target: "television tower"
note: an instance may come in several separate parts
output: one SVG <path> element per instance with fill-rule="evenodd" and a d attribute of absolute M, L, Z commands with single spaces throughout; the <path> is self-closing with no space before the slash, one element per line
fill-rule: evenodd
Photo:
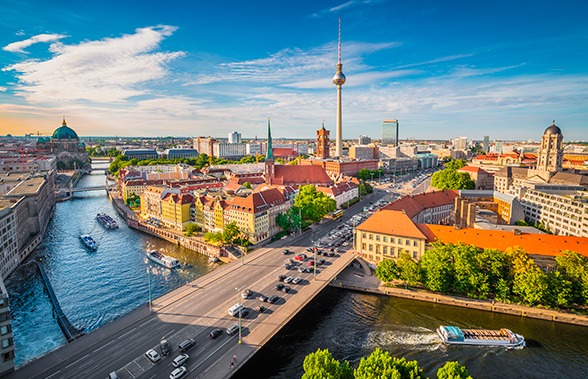
<path fill-rule="evenodd" d="M 342 157 L 342 106 L 341 89 L 342 85 L 346 82 L 346 78 L 342 71 L 341 54 L 341 20 L 339 17 L 338 40 L 338 62 L 336 66 L 337 71 L 333 78 L 333 82 L 337 87 L 337 109 L 336 132 L 336 146 L 335 157 Z"/>

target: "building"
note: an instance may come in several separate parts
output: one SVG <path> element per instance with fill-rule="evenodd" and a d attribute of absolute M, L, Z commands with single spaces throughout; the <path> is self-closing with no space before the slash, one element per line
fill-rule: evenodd
<path fill-rule="evenodd" d="M 315 157 L 322 159 L 329 158 L 329 146 L 330 144 L 329 140 L 329 136 L 330 132 L 324 128 L 324 122 L 321 129 L 317 130 L 317 135 L 316 148 Z"/>
<path fill-rule="evenodd" d="M 57 170 L 57 160 L 55 156 L 51 156 L 29 157 L 27 152 L 20 155 L 12 154 L 0 154 L 0 174 L 13 173 L 34 173 L 42 171 L 48 171 Z"/>
<path fill-rule="evenodd" d="M 208 156 L 212 156 L 213 154 L 213 146 L 217 141 L 218 140 L 208 137 L 197 137 L 193 139 L 193 148 L 199 152 L 201 154 L 207 154 Z"/>
<path fill-rule="evenodd" d="M 164 152 L 164 155 L 169 159 L 193 158 L 197 158 L 199 154 L 197 150 L 195 149 L 181 148 L 183 149 L 169 149 Z"/>
<path fill-rule="evenodd" d="M 462 137 L 464 136 L 460 137 L 457 137 L 453 139 L 452 140 L 452 144 L 454 149 L 457 150 L 466 150 L 467 148 L 467 137 Z"/>
<path fill-rule="evenodd" d="M 364 135 L 360 135 L 358 139 L 358 144 L 361 145 L 367 145 L 371 143 L 371 138 L 368 136 Z"/>
<path fill-rule="evenodd" d="M 438 166 L 438 156 L 434 154 L 428 153 L 417 153 L 419 154 L 414 154 L 413 158 L 417 161 L 418 168 L 421 169 L 433 168 Z"/>
<path fill-rule="evenodd" d="M 425 251 L 425 247 L 427 238 L 403 211 L 399 211 L 382 209 L 377 211 L 370 217 L 356 228 L 356 244 L 355 248 L 364 259 L 376 264 L 385 259 L 397 259 L 403 251 L 416 260 L 420 260 Z"/>
<path fill-rule="evenodd" d="M 86 150 L 86 146 L 79 138 L 76 132 L 72 129 L 68 127 L 64 117 L 61 126 L 55 130 L 51 137 L 38 137 L 36 145 L 39 152 L 56 156 L 56 161 L 57 169 L 62 170 L 80 169 L 84 167 L 89 166 L 90 162 Z"/>
<path fill-rule="evenodd" d="M 519 200 L 515 196 L 487 190 L 460 190 L 459 197 L 455 199 L 454 223 L 457 227 L 466 228 L 475 227 L 479 217 L 488 221 L 495 225 L 512 225 L 525 218 L 523 206 Z"/>
<path fill-rule="evenodd" d="M 342 208 L 343 205 L 360 196 L 359 195 L 358 185 L 352 182 L 342 182 L 340 183 L 326 187 L 320 186 L 316 186 L 317 191 L 322 192 L 329 197 L 335 200 L 337 208 Z"/>
<path fill-rule="evenodd" d="M 231 144 L 238 144 L 242 143 L 242 138 L 241 133 L 234 131 L 229 133 L 228 134 L 228 143 Z"/>
<path fill-rule="evenodd" d="M 164 225 L 169 228 L 181 231 L 184 231 L 186 227 L 191 221 L 191 214 L 190 209 L 194 201 L 194 197 L 190 194 L 183 194 L 167 193 L 161 200 L 161 220 Z"/>
<path fill-rule="evenodd" d="M 384 120 L 382 124 L 382 128 L 381 145 L 384 146 L 392 145 L 395 146 L 399 146 L 399 124 L 398 120 Z"/>
<path fill-rule="evenodd" d="M 10 315 L 10 311 L 8 294 L 1 277 L 0 278 L 0 377 L 13 371 L 14 371 L 14 355 L 15 350 L 12 329 Z"/>
<path fill-rule="evenodd" d="M 416 195 L 411 195 L 405 196 L 389 204 L 381 209 L 388 210 L 401 211 L 415 223 L 447 224 L 451 224 L 455 203 L 455 199 L 459 197 L 459 192 L 455 190 L 445 190 L 441 191 L 426 192 Z"/>
<path fill-rule="evenodd" d="M 138 161 L 145 160 L 155 160 L 159 158 L 159 154 L 157 153 L 156 149 L 126 149 L 128 150 L 123 150 L 123 155 L 128 157 L 130 159 L 137 159 Z"/>
<path fill-rule="evenodd" d="M 371 160 L 379 158 L 379 151 L 376 145 L 354 145 L 349 148 L 349 159 L 366 160 Z"/>
<path fill-rule="evenodd" d="M 239 159 L 246 155 L 246 144 L 240 143 L 235 143 L 215 142 L 212 147 L 212 155 L 215 157 L 227 159 Z"/>
<path fill-rule="evenodd" d="M 483 139 L 483 150 L 485 153 L 489 153 L 490 149 L 489 136 L 484 136 Z"/>
<path fill-rule="evenodd" d="M 476 184 L 475 189 L 478 190 L 494 190 L 494 174 L 490 173 L 479 167 L 471 166 L 466 166 L 457 171 L 460 172 L 467 173 L 470 177 Z"/>

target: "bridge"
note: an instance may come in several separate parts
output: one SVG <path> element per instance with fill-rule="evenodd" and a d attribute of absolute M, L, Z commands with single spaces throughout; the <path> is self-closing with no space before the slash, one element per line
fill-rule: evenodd
<path fill-rule="evenodd" d="M 99 185 L 97 186 L 81 187 L 63 188 L 59 189 L 59 192 L 69 194 L 78 192 L 91 191 L 108 190 L 115 187 L 114 186 L 114 185 L 110 186 L 104 185 Z"/>
<path fill-rule="evenodd" d="M 300 254 L 315 241 L 340 223 L 329 221 L 297 236 L 274 242 L 268 247 L 256 249 L 242 261 L 237 261 L 216 270 L 154 301 L 150 310 L 147 305 L 128 314 L 17 370 L 6 378 L 67 378 L 72 377 L 103 378 L 115 370 L 121 379 L 154 378 L 168 377 L 173 368 L 170 363 L 178 354 L 178 343 L 191 337 L 197 342 L 196 346 L 187 352 L 191 356 L 185 365 L 189 371 L 187 378 L 229 378 L 288 322 L 344 269 L 358 257 L 351 251 L 344 251 L 334 257 L 323 257 L 327 262 L 318 268 L 316 278 L 313 273 L 302 273 L 284 268 L 284 260 L 295 255 L 282 255 L 285 248 Z M 240 320 L 227 314 L 228 308 L 238 302 L 242 304 L 251 311 L 241 320 L 242 335 L 227 335 L 224 330 Z M 158 345 L 161 338 L 167 338 L 174 352 L 159 362 L 153 363 L 144 356 L 145 351 L 153 348 L 160 352 Z M 296 285 L 290 284 L 290 293 L 282 293 L 275 288 L 279 274 L 302 277 L 302 282 Z M 275 304 L 263 303 L 257 299 L 262 294 L 267 296 L 278 295 L 279 299 Z M 223 328 L 222 335 L 215 339 L 208 338 L 213 328 Z M 245 300 L 241 298 L 241 291 L 248 287 L 253 293 L 253 297 Z M 349 218 L 354 209 L 361 209 L 365 200 L 353 206 L 343 218 Z M 228 363 L 235 354 L 238 358 L 235 367 L 231 368 Z M 268 309 L 262 314 L 255 309 L 262 304 Z M 303 261 L 295 267 L 309 264 Z"/>

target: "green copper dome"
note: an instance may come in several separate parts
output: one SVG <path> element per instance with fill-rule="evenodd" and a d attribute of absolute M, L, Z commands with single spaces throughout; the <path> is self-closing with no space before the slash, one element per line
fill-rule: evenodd
<path fill-rule="evenodd" d="M 52 136 L 52 139 L 67 140 L 79 140 L 79 138 L 76 132 L 72 129 L 67 126 L 65 119 L 63 119 L 62 126 L 55 130 Z"/>

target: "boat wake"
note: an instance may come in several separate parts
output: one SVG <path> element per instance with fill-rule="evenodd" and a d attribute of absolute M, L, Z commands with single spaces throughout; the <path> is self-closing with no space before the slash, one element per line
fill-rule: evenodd
<path fill-rule="evenodd" d="M 439 338 L 435 332 L 425 328 L 417 328 L 410 330 L 397 330 L 375 331 L 370 332 L 366 341 L 366 345 L 370 347 L 381 347 L 385 346 L 389 347 L 400 346 L 406 347 L 410 346 L 413 349 L 427 351 L 437 350 L 441 344 Z"/>

